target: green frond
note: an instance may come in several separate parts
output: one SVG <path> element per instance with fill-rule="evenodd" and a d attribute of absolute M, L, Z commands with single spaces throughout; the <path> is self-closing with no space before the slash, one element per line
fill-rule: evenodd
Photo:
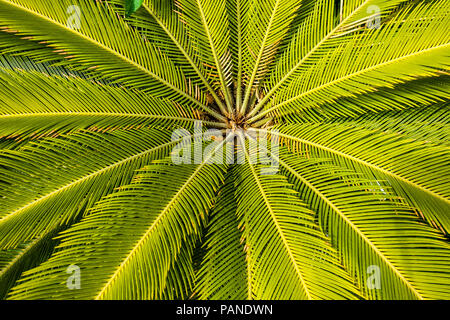
<path fill-rule="evenodd" d="M 33 0 L 29 1 L 17 0 L 13 1 L 1 0 L 0 5 L 1 26 L 9 27 L 37 40 L 46 40 L 51 42 L 51 46 L 64 51 L 70 58 L 71 63 L 109 79 L 120 83 L 128 87 L 145 91 L 150 91 L 154 95 L 174 98 L 181 102 L 188 102 L 217 117 L 223 118 L 205 105 L 204 95 L 198 90 L 189 86 L 188 80 L 178 68 L 154 45 L 150 44 L 140 37 L 139 33 L 128 27 L 121 19 L 117 19 L 112 10 L 105 2 L 95 2 L 84 0 L 44 1 Z M 67 8 L 76 4 L 83 13 L 81 17 L 79 29 L 71 28 L 67 25 Z M 101 23 L 104 27 L 98 28 Z"/>
<path fill-rule="evenodd" d="M 450 185 L 446 176 L 446 165 L 450 160 L 450 148 L 439 145 L 435 145 L 422 141 L 415 141 L 396 132 L 389 133 L 382 131 L 367 129 L 360 125 L 356 127 L 353 122 L 348 125 L 343 123 L 283 125 L 276 128 L 280 131 L 279 135 L 290 148 L 309 157 L 331 158 L 343 165 L 361 172 L 369 174 L 378 180 L 388 182 L 399 196 L 404 197 L 429 223 L 448 234 L 450 230 L 450 220 L 447 213 L 450 209 Z"/>
<path fill-rule="evenodd" d="M 55 299 L 158 299 L 163 295 L 166 284 L 166 276 L 176 262 L 179 268 L 188 267 L 189 259 L 186 259 L 186 253 L 180 257 L 180 251 L 183 246 L 188 250 L 192 250 L 194 244 L 190 237 L 199 238 L 205 217 L 212 205 L 212 200 L 223 180 L 224 170 L 223 166 L 209 165 L 207 157 L 201 164 L 176 166 L 164 161 L 147 166 L 138 172 L 132 184 L 121 188 L 96 204 L 89 215 L 62 235 L 62 242 L 57 253 L 47 262 L 35 269 L 28 272 L 22 283 L 15 287 L 10 298 L 15 299 L 36 299 L 48 297 Z M 80 290 L 70 290 L 60 284 L 65 282 L 67 265 L 74 263 L 81 268 L 84 284 Z M 187 275 L 184 271 L 177 277 L 171 279 L 180 285 Z M 91 233 L 93 228 L 97 230 L 95 234 Z"/>
<path fill-rule="evenodd" d="M 192 294 L 195 278 L 195 272 L 194 268 L 195 258 L 195 248 L 191 243 L 199 242 L 197 234 L 192 236 L 184 241 L 180 249 L 173 266 L 168 271 L 165 281 L 164 290 L 161 295 L 161 300 L 179 300 L 188 299 Z"/>
<path fill-rule="evenodd" d="M 266 80 L 267 86 L 271 88 L 264 99 L 266 100 L 280 88 L 281 88 L 287 80 L 301 68 L 303 62 L 330 37 L 337 22 L 337 16 L 336 7 L 333 1 L 323 0 L 313 1 L 302 1 L 301 9 L 299 14 L 298 21 L 294 21 L 297 25 L 290 36 L 290 40 L 285 46 L 283 51 L 278 55 L 278 59 L 273 69 Z"/>
<path fill-rule="evenodd" d="M 369 114 L 353 119 L 338 119 L 336 122 L 357 127 L 362 127 L 369 130 L 376 130 L 380 132 L 401 134 L 403 136 L 417 141 L 450 147 L 450 142 L 448 138 L 450 135 L 450 104 L 447 102 L 433 105 L 409 109 L 404 111 L 400 114 L 394 111 L 384 112 L 376 114 Z"/>
<path fill-rule="evenodd" d="M 35 72 L 12 71 L 0 69 L 0 101 L 0 137 L 12 136 L 21 138 L 51 135 L 57 132 L 61 134 L 80 129 L 92 129 L 97 131 L 117 129 L 128 129 L 154 126 L 152 127 L 178 128 L 176 127 L 192 128 L 195 121 L 203 120 L 204 124 L 222 128 L 225 124 L 204 120 L 204 114 L 186 105 L 182 106 L 169 100 L 155 97 L 120 87 L 113 87 L 69 75 L 51 77 L 47 75 Z"/>
<path fill-rule="evenodd" d="M 81 73 L 71 70 L 69 70 L 61 66 L 57 66 L 53 64 L 46 62 L 39 62 L 30 58 L 12 55 L 0 55 L 0 66 L 2 73 L 9 73 L 6 71 L 15 71 L 24 72 L 22 71 L 33 72 L 53 76 L 76 76 L 81 78 L 86 79 L 87 77 Z"/>
<path fill-rule="evenodd" d="M 357 117 L 362 115 L 375 113 L 396 112 L 404 109 L 406 113 L 410 108 L 429 106 L 447 101 L 450 97 L 449 76 L 446 74 L 441 76 L 421 78 L 396 85 L 391 88 L 386 87 L 378 88 L 373 92 L 358 94 L 353 97 L 342 97 L 332 102 L 332 107 L 328 108 L 329 103 L 325 103 L 318 108 L 308 109 L 307 116 L 301 111 L 283 116 L 280 122 L 285 122 L 292 123 L 333 121 L 336 119 L 345 118 Z M 332 109 L 340 109 L 339 116 Z"/>
<path fill-rule="evenodd" d="M 41 42 L 30 40 L 30 38 L 18 35 L 17 31 L 13 31 L 8 29 L 4 27 L 0 27 L 0 47 L 2 55 L 11 55 L 31 58 L 40 63 L 57 63 L 61 65 L 63 57 L 59 54 L 53 49 L 44 45 L 45 41 Z"/>
<path fill-rule="evenodd" d="M 12 137 L 6 138 L 2 137 L 1 139 L 0 137 L 0 150 L 15 149 L 19 149 L 26 144 L 30 142 L 30 139 L 24 139 L 26 140 L 21 139 L 17 140 L 19 139 L 11 138 Z"/>
<path fill-rule="evenodd" d="M 49 259 L 53 252 L 55 247 L 59 242 L 58 240 L 54 240 L 53 237 L 56 236 L 57 232 L 62 230 L 56 230 L 56 232 L 52 232 L 41 238 L 36 239 L 31 242 L 22 245 L 15 249 L 4 250 L 0 250 L 0 299 L 6 299 L 9 291 L 13 287 L 24 272 L 38 266 L 42 263 Z"/>
<path fill-rule="evenodd" d="M 227 104 L 227 110 L 222 111 L 232 114 L 232 107 L 234 102 L 231 100 L 230 85 L 232 80 L 231 75 L 231 55 L 229 47 L 229 32 L 226 8 L 226 2 L 222 1 L 218 2 L 213 0 L 180 0 L 176 2 L 179 9 L 181 21 L 185 24 L 186 31 L 188 35 L 196 53 L 211 75 L 215 87 L 220 89 Z"/>
<path fill-rule="evenodd" d="M 244 300 L 248 298 L 248 286 L 247 271 L 248 263 L 241 239 L 242 235 L 239 229 L 239 223 L 236 211 L 237 211 L 233 173 L 235 169 L 227 174 L 225 182 L 219 192 L 214 206 L 211 211 L 204 246 L 207 251 L 201 265 L 201 268 L 197 275 L 195 295 L 204 300 Z"/>
<path fill-rule="evenodd" d="M 421 222 L 409 207 L 396 200 L 386 187 L 378 182 L 367 179 L 362 175 L 353 173 L 326 163 L 320 163 L 318 159 L 307 159 L 293 155 L 283 150 L 280 160 L 280 164 L 292 180 L 302 198 L 318 212 L 322 228 L 329 236 L 333 245 L 340 253 L 343 264 L 351 274 L 355 274 L 362 291 L 367 298 L 388 299 L 448 299 L 450 295 L 450 276 L 450 246 L 443 236 Z M 372 268 L 379 270 L 380 281 L 377 288 L 369 284 L 370 275 L 374 272 Z"/>
<path fill-rule="evenodd" d="M 250 0 L 228 0 L 226 3 L 230 32 L 230 49 L 233 59 L 233 67 L 232 71 L 235 84 L 235 104 L 236 110 L 240 110 L 243 102 L 244 67 L 244 57 L 246 53 L 246 40 L 249 33 L 249 20 L 251 19 L 250 12 Z"/>
<path fill-rule="evenodd" d="M 374 88 L 393 85 L 421 77 L 436 75 L 440 69 L 447 69 L 449 64 L 447 55 L 449 38 L 446 31 L 450 24 L 450 20 L 447 12 L 449 8 L 447 1 L 438 1 L 416 5 L 412 4 L 392 14 L 388 23 L 383 23 L 379 29 L 361 28 L 335 34 L 323 49 L 313 53 L 299 65 L 295 72 L 289 73 L 277 83 L 271 86 L 271 90 L 259 104 L 260 106 L 269 100 L 273 93 L 278 92 L 264 111 L 253 117 L 252 121 L 259 119 L 265 115 L 272 112 L 283 115 L 300 111 L 308 116 L 308 108 L 315 108 L 327 102 L 327 112 L 342 116 L 343 111 L 332 104 L 337 97 L 353 96 L 360 93 L 374 91 Z M 319 75 L 326 74 L 326 78 Z M 354 60 L 350 64 L 349 59 Z M 253 110 L 259 110 L 259 106 Z M 289 78 L 290 82 L 286 83 Z"/>
<path fill-rule="evenodd" d="M 250 155 L 257 151 L 249 146 L 250 150 L 244 150 L 246 157 L 246 163 L 237 167 L 236 189 L 237 207 L 237 213 L 241 221 L 240 225 L 244 228 L 246 250 L 249 257 L 251 284 L 251 298 L 258 299 L 333 299 L 355 298 L 354 288 L 349 276 L 340 266 L 336 253 L 327 243 L 326 239 L 315 222 L 314 215 L 299 198 L 297 194 L 284 176 L 277 174 L 265 175 L 260 172 L 261 166 L 252 164 Z"/>
<path fill-rule="evenodd" d="M 259 85 L 271 66 L 278 47 L 294 18 L 299 5 L 298 1 L 290 0 L 271 0 L 265 1 L 249 0 L 250 4 L 248 11 L 250 18 L 248 22 L 247 33 L 245 36 L 245 42 L 247 46 L 244 51 L 243 64 L 244 79 L 249 78 L 245 83 L 247 88 L 245 92 L 244 100 L 242 104 L 241 113 L 243 113 L 247 110 L 250 96 Z"/>
<path fill-rule="evenodd" d="M 177 140 L 170 142 L 170 133 L 154 129 L 116 131 L 106 134 L 91 132 L 84 132 L 53 138 L 47 138 L 31 146 L 26 146 L 19 150 L 3 150 L 0 155 L 0 168 L 1 174 L 0 189 L 2 200 L 0 210 L 0 249 L 13 248 L 22 243 L 49 232 L 62 225 L 69 225 L 82 216 L 94 203 L 117 187 L 128 182 L 133 175 L 134 171 L 146 165 L 149 161 L 165 154 L 176 144 Z"/>
<path fill-rule="evenodd" d="M 217 80 L 212 75 L 208 73 L 203 62 L 199 60 L 199 58 L 189 40 L 188 35 L 183 23 L 179 20 L 175 5 L 170 2 L 164 2 L 157 0 L 147 0 L 143 2 L 143 8 L 131 16 L 126 19 L 127 23 L 138 29 L 140 32 L 148 41 L 153 42 L 172 60 L 176 62 L 182 69 L 184 74 L 188 75 L 194 86 L 198 86 L 208 92 L 220 107 L 222 111 L 226 110 L 224 105 L 209 82 Z M 124 15 L 123 0 L 114 0 L 111 2 L 115 5 L 114 9 L 119 15 Z"/>

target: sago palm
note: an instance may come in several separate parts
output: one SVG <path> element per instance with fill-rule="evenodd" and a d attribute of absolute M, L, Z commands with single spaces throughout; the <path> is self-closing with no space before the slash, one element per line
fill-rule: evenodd
<path fill-rule="evenodd" d="M 16 299 L 450 299 L 449 73 L 450 7 L 449 0 L 179 0 L 109 1 L 79 0 L 0 0 L 0 297 Z M 187 161 L 190 155 L 198 160 L 177 165 L 172 158 L 177 151 Z M 200 139 L 201 152 L 189 143 Z M 201 134 L 215 128 L 215 137 Z M 189 135 L 172 135 L 179 128 Z"/>

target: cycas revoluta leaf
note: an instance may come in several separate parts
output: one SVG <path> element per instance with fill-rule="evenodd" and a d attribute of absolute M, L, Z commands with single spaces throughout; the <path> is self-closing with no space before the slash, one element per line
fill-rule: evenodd
<path fill-rule="evenodd" d="M 408 207 L 395 199 L 386 186 L 376 181 L 365 180 L 364 176 L 355 174 L 348 170 L 335 167 L 326 163 L 321 164 L 316 161 L 310 161 L 284 153 L 279 163 L 294 182 L 303 198 L 313 204 L 325 233 L 329 235 L 334 246 L 338 249 L 347 268 L 351 274 L 356 273 L 359 285 L 363 288 L 364 294 L 371 298 L 388 299 L 443 299 L 446 295 L 441 292 L 450 283 L 448 278 L 449 266 L 447 253 L 450 248 L 444 237 L 421 222 Z M 378 290 L 374 290 L 366 281 L 368 272 L 372 273 L 374 268 L 383 274 Z M 431 264 L 435 266 L 435 272 L 429 272 Z M 441 283 L 430 288 L 429 283 Z"/>
<path fill-rule="evenodd" d="M 166 154 L 175 143 L 170 141 L 169 135 L 161 130 L 119 131 L 107 134 L 84 132 L 57 138 L 48 138 L 41 142 L 18 150 L 5 150 L 0 155 L 2 177 L 1 184 L 1 194 L 4 198 L 1 204 L 0 229 L 0 249 L 14 248 L 21 243 L 43 235 L 62 225 L 70 224 L 75 219 L 84 213 L 86 206 L 90 206 L 115 188 L 125 183 L 131 178 L 133 171 L 140 168 L 150 159 Z"/>
<path fill-rule="evenodd" d="M 333 158 L 337 162 L 363 173 L 368 173 L 378 179 L 383 181 L 387 180 L 390 185 L 426 218 L 432 224 L 449 234 L 450 229 L 450 220 L 447 213 L 450 208 L 449 194 L 450 190 L 449 186 L 446 182 L 446 169 L 445 164 L 450 162 L 450 153 L 448 147 L 428 143 L 424 141 L 416 141 L 395 132 L 389 133 L 379 130 L 371 130 L 358 126 L 348 125 L 344 122 L 324 125 L 288 125 L 278 127 L 281 136 L 291 148 L 301 153 L 306 152 L 317 157 Z"/>
<path fill-rule="evenodd" d="M 133 178 L 133 184 L 124 187 L 99 202 L 89 215 L 78 224 L 63 233 L 63 241 L 54 257 L 33 272 L 29 273 L 24 283 L 16 287 L 12 298 L 19 299 L 25 296 L 41 299 L 50 296 L 55 299 L 67 298 L 84 299 L 159 299 L 163 297 L 168 272 L 178 263 L 178 268 L 189 267 L 189 262 L 182 250 L 192 250 L 194 244 L 193 240 L 201 235 L 201 227 L 212 204 L 211 200 L 223 179 L 223 168 L 219 166 L 208 166 L 206 158 L 200 165 L 176 166 L 167 161 L 145 167 Z M 83 289 L 72 291 L 59 285 L 60 281 L 66 277 L 65 270 L 69 261 L 75 261 L 86 275 Z M 182 272 L 176 279 L 177 283 L 189 282 L 189 273 Z M 115 223 L 108 226 L 104 225 L 105 219 L 113 219 Z M 94 236 L 91 231 L 94 227 L 97 231 Z M 55 280 L 55 276 L 61 280 Z"/>
<path fill-rule="evenodd" d="M 237 205 L 237 212 L 244 230 L 248 264 L 250 298 L 261 299 L 317 299 L 332 298 L 336 299 L 355 298 L 355 290 L 346 272 L 340 267 L 336 254 L 323 235 L 314 220 L 314 213 L 296 196 L 297 194 L 284 176 L 280 175 L 261 175 L 256 172 L 262 168 L 250 163 L 251 154 L 258 151 L 251 148 L 246 154 L 247 163 L 238 168 L 236 185 Z"/>
<path fill-rule="evenodd" d="M 264 0 L 107 0 L 0 0 L 0 298 L 22 299 L 450 299 L 450 178 L 449 74 L 450 14 L 449 0 Z M 70 288 L 68 281 L 81 275 L 80 287 Z M 179 165 L 174 156 L 184 159 Z"/>
<path fill-rule="evenodd" d="M 248 264 L 241 239 L 242 235 L 239 229 L 239 223 L 236 210 L 237 210 L 234 189 L 234 176 L 232 170 L 225 179 L 225 183 L 219 192 L 216 202 L 210 213 L 210 227 L 206 235 L 205 247 L 207 251 L 202 262 L 202 266 L 197 276 L 197 287 L 195 290 L 197 296 L 201 299 L 228 300 L 243 300 L 248 298 L 249 284 L 248 286 L 247 272 Z"/>

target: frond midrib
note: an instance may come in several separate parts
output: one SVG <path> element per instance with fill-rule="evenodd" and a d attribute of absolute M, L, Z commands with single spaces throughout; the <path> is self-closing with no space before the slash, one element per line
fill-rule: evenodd
<path fill-rule="evenodd" d="M 244 147 L 245 156 L 254 179 L 258 186 L 258 188 L 267 207 L 269 211 L 276 228 L 286 251 L 300 281 L 305 291 L 306 297 L 307 295 L 308 300 L 312 300 L 312 298 L 308 288 L 306 284 L 300 269 L 299 269 L 289 245 L 279 224 L 272 207 L 268 199 L 265 191 L 262 185 L 254 168 L 249 159 L 250 157 L 246 148 Z M 245 142 L 241 134 L 239 137 L 241 140 L 241 144 L 245 147 Z"/>
<path fill-rule="evenodd" d="M 289 165 L 279 158 L 277 158 L 280 164 L 285 168 L 293 175 L 303 183 L 325 202 L 326 204 L 342 218 L 377 254 L 389 267 L 405 284 L 414 294 L 417 297 L 421 300 L 425 300 L 420 294 L 404 276 L 372 242 L 353 222 L 349 220 L 345 214 L 324 194 L 319 190 L 310 182 L 292 168 Z"/>
<path fill-rule="evenodd" d="M 423 54 L 427 53 L 434 50 L 438 50 L 450 46 L 450 43 L 444 44 L 414 52 L 410 54 L 406 55 L 387 61 L 377 64 L 339 78 L 323 84 L 317 87 L 311 89 L 291 98 L 284 101 L 267 109 L 255 116 L 248 120 L 252 122 L 257 120 L 269 113 L 277 109 L 294 101 L 298 100 L 307 95 L 325 88 L 337 83 L 341 82 L 364 73 L 372 71 L 390 64 L 394 63 Z"/>
<path fill-rule="evenodd" d="M 114 281 L 119 275 L 122 269 L 126 267 L 127 263 L 133 256 L 135 252 L 137 252 L 148 238 L 158 223 L 166 214 L 170 210 L 172 206 L 177 200 L 184 190 L 188 187 L 190 183 L 204 166 L 206 165 L 213 155 L 215 151 L 222 147 L 232 135 L 230 135 L 219 144 L 202 162 L 195 170 L 176 193 L 171 199 L 168 203 L 158 215 L 155 220 L 146 231 L 122 262 L 116 270 L 112 275 L 108 281 L 102 288 L 95 298 L 95 300 L 99 300 L 103 298 L 107 291 Z"/>
<path fill-rule="evenodd" d="M 268 130 L 254 129 L 257 131 L 266 131 L 271 133 L 285 138 L 291 140 L 310 145 L 318 148 L 335 154 L 359 163 L 363 165 L 374 169 L 385 174 L 419 189 L 426 193 L 427 193 L 440 200 L 450 204 L 450 200 L 438 193 L 428 188 L 423 186 L 416 182 L 412 181 L 393 172 L 383 168 L 364 160 L 335 149 L 323 145 L 306 139 L 293 136 L 279 132 L 275 132 Z"/>
<path fill-rule="evenodd" d="M 85 40 L 107 52 L 113 55 L 153 78 L 176 92 L 181 95 L 185 98 L 197 105 L 203 110 L 216 118 L 220 120 L 225 120 L 225 118 L 199 101 L 178 88 L 177 88 L 165 80 L 139 64 L 118 52 L 111 49 L 100 42 L 87 36 L 52 19 L 41 14 L 31 10 L 18 4 L 3 0 L 0 0 L 8 5 L 13 6 L 30 14 L 46 21 L 52 24 Z"/>

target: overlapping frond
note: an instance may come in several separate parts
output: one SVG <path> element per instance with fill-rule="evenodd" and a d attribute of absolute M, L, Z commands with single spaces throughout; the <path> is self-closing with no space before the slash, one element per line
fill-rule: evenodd
<path fill-rule="evenodd" d="M 40 62 L 37 60 L 26 57 L 17 56 L 17 55 L 4 54 L 0 56 L 0 67 L 3 73 L 5 73 L 5 68 L 9 71 L 33 71 L 44 74 L 52 76 L 76 76 L 84 79 L 88 78 L 84 74 L 77 72 L 73 70 L 69 70 L 61 66 L 57 66 L 54 64 L 47 62 Z"/>
<path fill-rule="evenodd" d="M 0 210 L 0 249 L 13 248 L 22 243 L 49 232 L 60 226 L 69 224 L 85 213 L 85 209 L 90 207 L 103 196 L 130 180 L 133 175 L 133 171 L 139 169 L 149 161 L 168 152 L 178 141 L 170 142 L 170 133 L 155 129 L 143 129 L 139 130 L 121 130 L 108 133 L 82 132 L 57 138 L 47 138 L 31 146 L 25 146 L 19 150 L 3 150 L 0 155 L 0 192 L 2 199 Z"/>
<path fill-rule="evenodd" d="M 321 122 L 325 119 L 329 120 L 350 117 L 356 117 L 360 115 L 390 111 L 397 112 L 404 109 L 406 113 L 409 108 L 428 106 L 446 101 L 450 98 L 450 91 L 448 75 L 442 76 L 413 80 L 397 85 L 392 88 L 380 88 L 373 92 L 360 94 L 353 97 L 345 97 L 339 98 L 333 102 L 333 108 L 340 110 L 340 116 L 336 116 L 335 112 L 329 112 L 326 103 L 320 108 L 309 109 L 307 119 L 304 118 L 302 112 L 293 113 L 282 117 L 281 122 Z"/>
<path fill-rule="evenodd" d="M 332 243 L 339 253 L 345 267 L 356 277 L 364 295 L 370 298 L 387 299 L 448 299 L 450 295 L 449 285 L 450 257 L 450 246 L 443 236 L 420 221 L 416 215 L 406 206 L 397 200 L 383 184 L 366 178 L 362 175 L 353 173 L 347 169 L 342 169 L 316 159 L 308 159 L 290 154 L 284 150 L 280 158 L 280 164 L 293 181 L 302 198 L 319 213 L 319 219 L 325 233 L 329 235 Z M 369 277 L 376 272 L 379 278 L 378 283 Z"/>
<path fill-rule="evenodd" d="M 312 50 L 316 50 L 318 46 L 325 42 L 324 38 L 329 37 L 335 26 L 337 17 L 336 8 L 334 1 L 322 0 L 316 1 L 302 1 L 301 9 L 299 15 L 296 28 L 290 36 L 290 40 L 286 45 L 284 49 L 277 57 L 276 65 L 265 81 L 268 87 L 272 87 L 272 89 L 267 95 L 267 99 L 289 80 L 289 77 L 300 69 L 303 61 L 307 57 L 311 55 Z"/>
<path fill-rule="evenodd" d="M 173 278 L 182 288 L 189 285 L 189 272 L 184 272 L 183 267 L 190 268 L 189 252 L 194 247 L 193 239 L 198 239 L 201 233 L 201 228 L 212 204 L 215 194 L 223 180 L 224 170 L 222 166 L 206 165 L 212 153 L 200 164 L 179 166 L 171 164 L 170 160 L 152 164 L 139 171 L 132 183 L 100 201 L 86 218 L 63 234 L 59 250 L 50 260 L 39 267 L 27 273 L 27 277 L 13 291 L 11 298 L 42 298 L 65 299 L 69 298 L 124 299 L 155 299 L 163 297 L 166 284 L 166 276 L 176 262 L 183 271 Z M 74 261 L 81 268 L 84 286 L 79 290 L 74 291 L 60 285 L 65 282 L 67 265 Z M 180 254 L 184 249 L 189 251 Z M 96 232 L 92 233 L 94 227 Z"/>
<path fill-rule="evenodd" d="M 265 1 L 249 0 L 249 4 L 248 14 L 250 18 L 248 22 L 247 33 L 245 34 L 245 44 L 243 58 L 243 77 L 246 88 L 243 104 L 240 110 L 242 114 L 247 110 L 251 95 L 269 70 L 275 55 L 280 44 L 287 32 L 290 24 L 295 17 L 295 13 L 299 5 L 297 1 L 289 0 L 271 0 Z"/>
<path fill-rule="evenodd" d="M 70 57 L 70 61 L 78 67 L 95 73 L 114 81 L 118 81 L 125 86 L 146 92 L 150 91 L 154 95 L 174 98 L 181 102 L 188 102 L 222 119 L 222 117 L 205 105 L 205 98 L 201 91 L 189 85 L 189 81 L 177 67 L 155 45 L 145 41 L 137 31 L 127 26 L 121 19 L 116 17 L 113 10 L 104 2 L 95 2 L 84 0 L 73 1 L 69 0 L 55 2 L 51 1 L 13 1 L 1 0 L 0 5 L 1 25 L 18 31 L 37 40 L 46 40 L 51 46 L 64 51 Z M 67 9 L 75 4 L 83 14 L 79 16 L 79 25 L 75 27 L 69 27 Z"/>
<path fill-rule="evenodd" d="M 449 6 L 447 1 L 435 1 L 409 5 L 389 15 L 389 21 L 381 24 L 379 28 L 356 28 L 348 30 L 341 27 L 320 46 L 302 59 L 297 68 L 286 74 L 280 81 L 272 83 L 271 90 L 254 110 L 258 110 L 276 93 L 264 111 L 253 117 L 252 121 L 261 118 L 268 113 L 283 114 L 302 111 L 304 117 L 308 117 L 308 108 L 318 107 L 328 102 L 327 111 L 340 116 L 343 111 L 332 103 L 337 97 L 350 96 L 360 93 L 371 91 L 378 87 L 389 86 L 420 77 L 436 75 L 440 69 L 448 68 L 448 46 L 449 40 L 447 30 L 450 24 L 448 12 Z M 393 1 L 394 5 L 400 1 Z"/>
<path fill-rule="evenodd" d="M 215 205 L 211 211 L 209 225 L 204 246 L 207 251 L 202 261 L 201 268 L 197 275 L 196 287 L 194 291 L 196 296 L 201 299 L 214 300 L 243 300 L 250 298 L 248 294 L 249 289 L 248 276 L 248 263 L 241 238 L 242 234 L 239 228 L 239 223 L 237 215 L 237 209 L 235 197 L 235 189 L 233 171 L 229 171 L 224 184 L 219 192 Z"/>
<path fill-rule="evenodd" d="M 195 122 L 204 118 L 202 113 L 188 106 L 183 106 L 163 98 L 155 98 L 150 95 L 119 87 L 113 87 L 92 81 L 68 75 L 51 77 L 42 73 L 0 69 L 0 101 L 0 137 L 12 136 L 17 138 L 38 137 L 56 133 L 61 134 L 75 130 L 92 128 L 96 130 L 127 129 L 153 126 L 191 128 Z M 225 125 L 206 120 L 204 124 L 220 127 Z"/>
<path fill-rule="evenodd" d="M 178 0 L 176 3 L 179 8 L 181 19 L 184 24 L 191 42 L 201 60 L 207 68 L 209 73 L 216 79 L 213 82 L 216 88 L 220 88 L 223 97 L 227 105 L 227 112 L 231 115 L 233 103 L 230 90 L 232 61 L 229 46 L 229 34 L 228 21 L 225 1 L 218 2 L 213 0 Z"/>
<path fill-rule="evenodd" d="M 327 243 L 326 239 L 314 221 L 314 213 L 299 199 L 297 194 L 284 176 L 278 174 L 266 175 L 260 173 L 261 166 L 251 163 L 251 154 L 258 151 L 250 147 L 244 151 L 246 158 L 246 163 L 237 168 L 236 188 L 237 212 L 244 229 L 246 249 L 249 256 L 252 298 L 259 299 L 339 299 L 355 297 L 353 285 L 345 271 L 341 268 L 335 252 Z M 245 146 L 243 141 L 240 146 Z"/>
<path fill-rule="evenodd" d="M 404 111 L 400 114 L 391 111 L 375 114 L 369 114 L 353 119 L 355 120 L 345 119 L 346 120 L 339 119 L 335 121 L 355 126 L 356 128 L 361 127 L 371 130 L 376 130 L 380 132 L 393 133 L 400 134 L 406 138 L 421 141 L 435 145 L 442 145 L 449 148 L 450 141 L 448 139 L 450 136 L 450 106 L 448 102 L 422 107 L 410 109 Z"/>
<path fill-rule="evenodd" d="M 44 63 L 45 62 L 62 64 L 64 59 L 61 54 L 59 54 L 56 50 L 46 46 L 45 41 L 41 42 L 31 40 L 29 37 L 17 35 L 17 31 L 13 31 L 5 27 L 0 27 L 0 47 L 2 55 L 6 55 L 23 56 L 35 59 L 36 62 Z"/>
<path fill-rule="evenodd" d="M 388 181 L 397 194 L 405 198 L 412 206 L 417 208 L 427 221 L 448 234 L 450 230 L 450 217 L 448 213 L 450 209 L 450 188 L 446 166 L 450 160 L 450 150 L 446 146 L 430 144 L 425 141 L 416 141 L 397 132 L 386 132 L 382 130 L 364 128 L 351 122 L 349 126 L 345 123 L 283 125 L 276 128 L 280 131 L 280 136 L 290 147 L 299 152 L 305 153 L 312 157 L 319 157 L 332 158 L 343 165 L 374 176 L 377 180 Z"/>
<path fill-rule="evenodd" d="M 185 26 L 180 20 L 176 10 L 175 4 L 171 2 L 164 2 L 157 0 L 147 0 L 143 2 L 142 9 L 126 19 L 128 23 L 139 30 L 139 31 L 149 42 L 154 43 L 172 60 L 182 68 L 184 74 L 188 76 L 193 85 L 203 88 L 214 100 L 219 106 L 222 112 L 226 110 L 225 105 L 219 97 L 210 82 L 218 80 L 212 74 L 207 71 L 208 67 L 200 59 L 189 39 Z M 115 5 L 114 9 L 120 16 L 124 14 L 123 0 L 115 0 L 111 2 Z"/>
<path fill-rule="evenodd" d="M 62 228 L 46 235 L 42 238 L 38 238 L 30 242 L 24 244 L 15 249 L 4 250 L 0 251 L 0 299 L 6 299 L 9 291 L 16 283 L 18 279 L 22 276 L 23 272 L 38 266 L 50 258 L 54 251 L 55 246 L 60 242 L 53 239 Z"/>

